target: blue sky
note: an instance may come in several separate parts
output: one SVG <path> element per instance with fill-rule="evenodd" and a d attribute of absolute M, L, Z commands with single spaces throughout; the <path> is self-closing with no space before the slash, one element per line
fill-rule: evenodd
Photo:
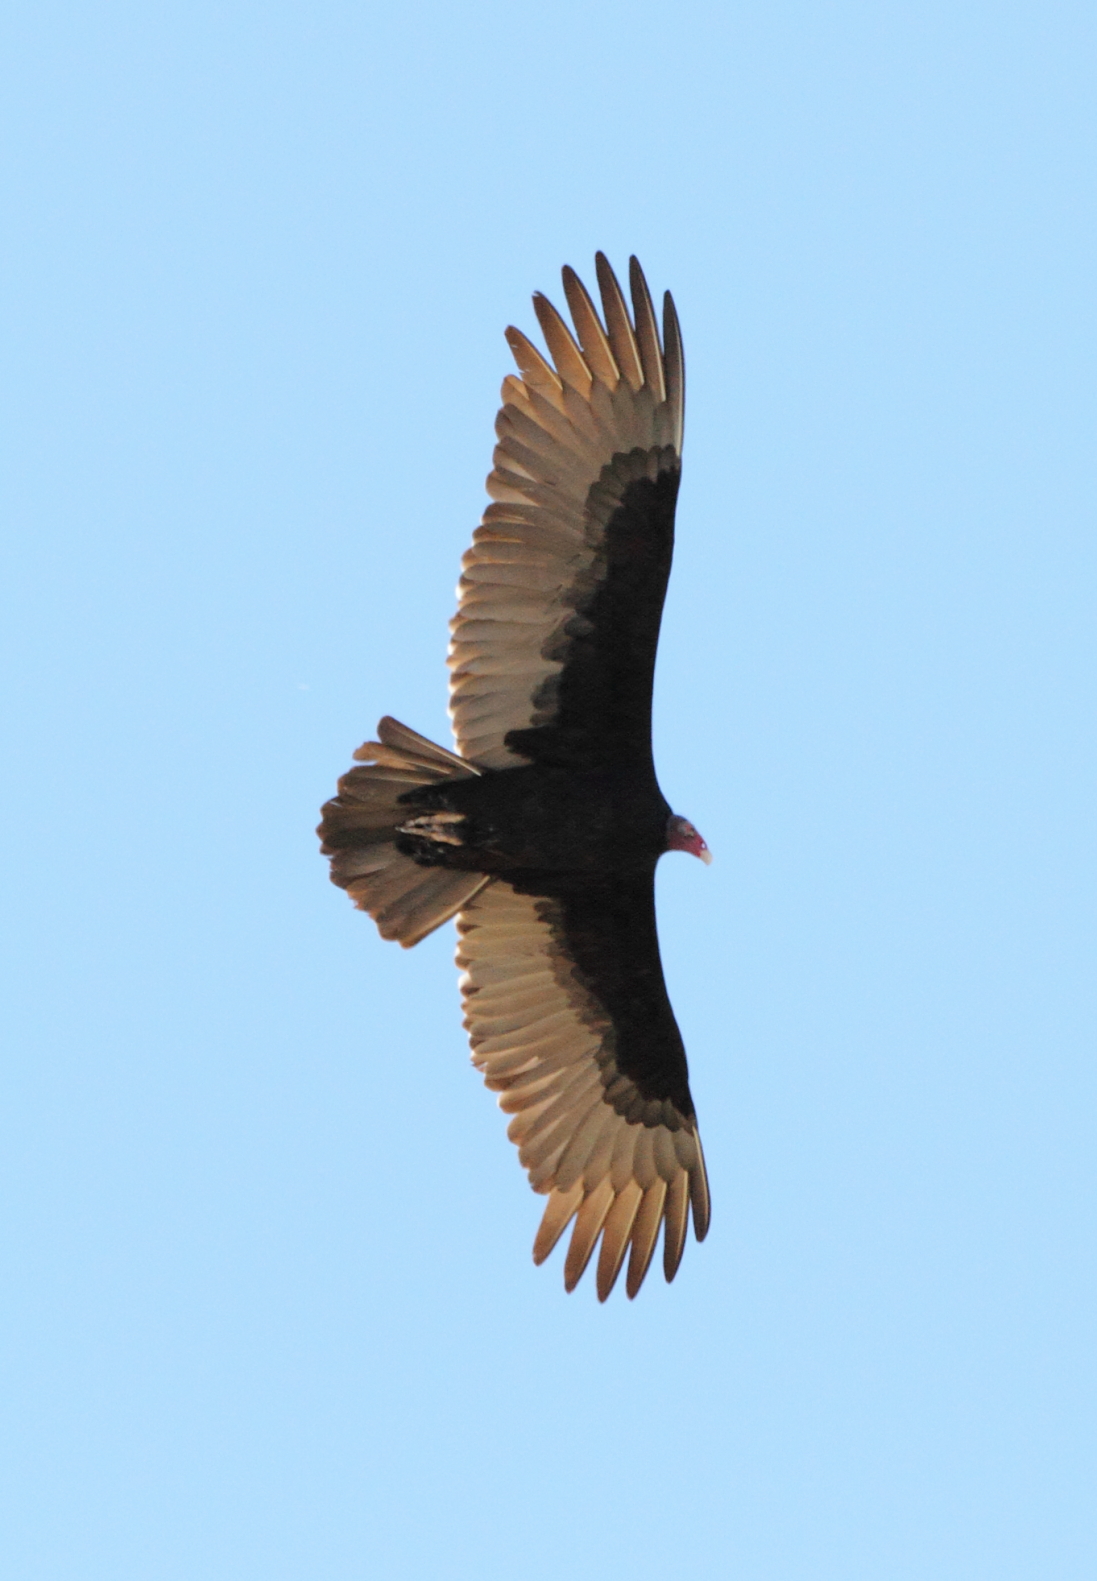
<path fill-rule="evenodd" d="M 2 22 L 5 245 L 3 677 L 4 1059 L 0 1155 L 5 1420 L 3 1546 L 18 1581 L 553 1581 L 677 1575 L 745 1581 L 1080 1581 L 1095 1574 L 1095 905 L 1094 11 L 1072 4 L 439 5 L 45 3 Z M 663 960 L 689 1053 L 714 1195 L 713 1231 L 669 1288 L 653 1277 L 635 1303 L 563 1294 L 559 1259 L 536 1271 L 528 1254 L 539 1211 L 466 1053 L 448 928 L 409 954 L 383 944 L 326 879 L 312 833 L 319 805 L 383 711 L 447 740 L 443 658 L 459 558 L 482 508 L 508 321 L 532 331 L 531 290 L 557 296 L 564 261 L 589 278 L 596 247 L 676 293 L 690 380 L 678 547 L 657 674 L 655 742 L 664 790 L 716 850 L 713 868 L 669 857 L 658 877 Z"/>

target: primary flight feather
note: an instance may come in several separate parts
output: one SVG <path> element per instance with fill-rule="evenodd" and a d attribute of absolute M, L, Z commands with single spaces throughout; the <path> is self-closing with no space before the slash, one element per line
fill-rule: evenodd
<path fill-rule="evenodd" d="M 533 302 L 551 362 L 518 330 L 506 331 L 520 374 L 504 380 L 487 510 L 464 559 L 449 655 L 454 754 L 386 716 L 324 808 L 319 830 L 334 881 L 376 920 L 382 936 L 410 946 L 456 915 L 461 989 L 474 1061 L 512 1119 L 508 1131 L 535 1190 L 549 1197 L 533 1251 L 540 1263 L 575 1218 L 564 1269 L 567 1290 L 576 1286 L 598 1242 L 597 1294 L 606 1299 L 628 1254 L 627 1293 L 637 1294 L 662 1228 L 666 1279 L 678 1270 L 690 1212 L 698 1241 L 710 1223 L 708 1186 L 682 1042 L 664 984 L 656 933 L 654 875 L 659 855 L 674 848 L 711 860 L 694 825 L 673 814 L 658 787 L 650 744 L 652 683 L 661 614 L 671 564 L 684 409 L 684 361 L 677 317 L 669 292 L 664 298 L 662 344 L 645 278 L 635 258 L 630 261 L 631 316 L 614 273 L 601 253 L 596 260 L 602 316 L 572 269 L 562 272 L 575 332 L 540 293 Z"/>

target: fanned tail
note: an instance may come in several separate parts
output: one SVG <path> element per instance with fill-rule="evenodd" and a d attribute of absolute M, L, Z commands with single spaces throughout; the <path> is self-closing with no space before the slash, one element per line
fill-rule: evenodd
<path fill-rule="evenodd" d="M 410 948 L 456 913 L 491 880 L 483 874 L 422 866 L 396 849 L 395 835 L 410 813 L 398 798 L 412 788 L 479 774 L 478 768 L 386 715 L 378 724 L 379 742 L 367 742 L 352 755 L 361 764 L 339 779 L 337 796 L 324 805 L 319 829 L 323 853 L 331 857 L 331 880 L 348 891 L 355 904 L 374 919 L 382 936 Z"/>

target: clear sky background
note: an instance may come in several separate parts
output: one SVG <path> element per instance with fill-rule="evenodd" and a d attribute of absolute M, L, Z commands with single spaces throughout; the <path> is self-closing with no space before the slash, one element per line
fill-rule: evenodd
<path fill-rule="evenodd" d="M 1097 1571 L 1094 1157 L 1097 951 L 1094 352 L 1097 13 L 1087 4 L 955 0 L 630 4 L 44 3 L 10 6 L 0 40 L 4 162 L 3 944 L 2 1241 L 4 1571 L 16 1581 L 607 1581 L 1088 1581 Z M 685 476 L 656 691 L 656 752 L 666 795 L 710 840 L 715 866 L 668 857 L 658 877 L 664 964 L 687 1045 L 714 1193 L 713 1229 L 668 1288 L 653 1274 L 636 1302 L 563 1294 L 560 1255 L 536 1271 L 529 1252 L 539 1213 L 460 1031 L 451 927 L 408 954 L 386 944 L 328 881 L 312 833 L 319 805 L 383 711 L 447 741 L 443 658 L 459 558 L 482 508 L 508 321 L 533 331 L 532 289 L 557 296 L 562 262 L 591 277 L 596 247 L 677 295 L 689 368 Z"/>

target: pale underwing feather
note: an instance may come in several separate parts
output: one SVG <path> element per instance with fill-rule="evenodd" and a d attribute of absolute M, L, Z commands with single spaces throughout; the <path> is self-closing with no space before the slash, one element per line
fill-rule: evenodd
<path fill-rule="evenodd" d="M 552 1251 L 583 1200 L 583 1190 L 580 1184 L 567 1193 L 555 1189 L 551 1192 L 534 1242 L 533 1261 L 539 1265 Z"/>
<path fill-rule="evenodd" d="M 643 370 L 631 322 L 619 284 L 605 256 L 600 253 L 596 256 L 596 269 L 607 332 L 617 366 L 623 379 L 634 392 L 639 390 L 643 382 Z"/>
<path fill-rule="evenodd" d="M 604 1180 L 585 1199 L 579 1210 L 565 1262 L 565 1287 L 569 1292 L 574 1289 L 586 1267 L 614 1197 L 614 1192 L 608 1180 Z"/>
<path fill-rule="evenodd" d="M 585 360 L 593 375 L 611 388 L 615 386 L 620 376 L 607 336 L 589 295 L 575 271 L 568 265 L 562 271 L 563 286 Z"/>
<path fill-rule="evenodd" d="M 667 1182 L 661 1179 L 644 1193 L 632 1230 L 632 1247 L 626 1285 L 627 1294 L 630 1299 L 634 1298 L 640 1287 L 647 1272 L 657 1240 L 667 1193 Z"/>
<path fill-rule="evenodd" d="M 640 1184 L 635 1180 L 628 1183 L 623 1192 L 616 1196 L 605 1220 L 596 1277 L 598 1300 L 603 1302 L 607 1299 L 615 1283 L 628 1246 L 643 1193 Z"/>
<path fill-rule="evenodd" d="M 533 298 L 533 305 L 557 372 L 563 382 L 584 393 L 589 389 L 591 374 L 566 324 L 549 300 L 538 291 Z"/>

